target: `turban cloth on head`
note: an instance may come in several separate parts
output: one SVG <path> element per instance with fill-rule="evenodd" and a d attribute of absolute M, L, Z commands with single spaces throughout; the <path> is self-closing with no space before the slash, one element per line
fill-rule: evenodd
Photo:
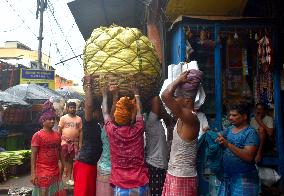
<path fill-rule="evenodd" d="M 117 103 L 116 104 L 116 108 L 114 113 L 114 117 L 115 121 L 118 125 L 126 125 L 131 121 L 132 115 L 135 109 L 135 104 L 134 100 L 132 100 L 127 97 L 121 97 Z"/>
<path fill-rule="evenodd" d="M 39 119 L 39 123 L 41 124 L 46 120 L 54 119 L 56 117 L 56 113 L 52 103 L 48 100 L 43 104 L 43 107 L 41 115 Z"/>
<path fill-rule="evenodd" d="M 179 86 L 178 87 L 175 92 L 175 96 L 180 96 L 188 98 L 195 99 L 197 93 L 201 82 L 203 78 L 203 72 L 199 70 L 193 69 L 191 69 L 187 76 L 187 82 Z"/>

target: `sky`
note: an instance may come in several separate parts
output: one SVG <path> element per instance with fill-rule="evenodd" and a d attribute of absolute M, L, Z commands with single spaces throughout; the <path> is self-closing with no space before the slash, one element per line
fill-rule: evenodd
<path fill-rule="evenodd" d="M 79 30 L 71 12 L 66 4 L 72 0 L 48 0 L 48 6 L 44 13 L 43 40 L 43 45 L 42 49 L 43 53 L 51 57 L 51 64 L 56 70 L 56 74 L 57 74 L 67 79 L 71 79 L 77 83 L 81 84 L 81 80 L 83 76 L 83 63 L 81 58 L 79 57 L 61 64 L 55 65 L 60 62 L 78 55 L 82 54 L 85 42 Z M 0 0 L 0 47 L 4 47 L 5 41 L 18 41 L 28 46 L 33 50 L 38 50 L 38 42 L 37 38 L 39 33 L 39 19 L 36 19 L 36 10 L 37 6 L 36 4 L 37 0 Z"/>

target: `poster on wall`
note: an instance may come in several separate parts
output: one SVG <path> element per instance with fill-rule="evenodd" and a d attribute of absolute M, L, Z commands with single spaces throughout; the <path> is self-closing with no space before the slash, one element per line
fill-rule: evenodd
<path fill-rule="evenodd" d="M 43 70 L 25 69 L 21 69 L 20 78 L 20 84 L 37 84 L 46 87 L 50 89 L 55 90 L 55 71 L 53 70 Z"/>

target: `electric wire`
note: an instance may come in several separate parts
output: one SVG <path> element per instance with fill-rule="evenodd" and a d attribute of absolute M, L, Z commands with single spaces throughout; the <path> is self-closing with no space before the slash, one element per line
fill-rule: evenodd
<path fill-rule="evenodd" d="M 22 22 L 20 25 L 16 26 L 15 26 L 12 28 L 7 30 L 3 30 L 0 32 L 6 33 L 15 31 L 21 27 L 23 27 L 21 26 L 25 23 Z"/>
<path fill-rule="evenodd" d="M 53 18 L 55 21 L 63 36 L 66 42 L 70 48 L 74 56 L 76 56 L 76 55 L 69 41 L 67 40 L 65 35 L 59 23 L 54 14 L 54 8 L 51 2 L 48 0 L 48 2 L 47 6 L 51 13 L 53 17 Z M 78 59 L 77 57 L 76 59 L 77 61 L 81 67 L 83 67 L 81 63 Z"/>
<path fill-rule="evenodd" d="M 71 69 L 70 64 L 66 63 L 68 64 L 65 63 L 66 61 L 59 49 L 57 42 L 56 42 L 52 39 L 50 39 L 54 42 L 55 48 L 57 52 L 58 54 L 59 52 L 60 58 L 59 60 L 61 61 L 58 63 L 54 64 L 55 66 L 59 64 L 62 64 L 63 66 L 66 70 Z M 48 14 L 48 16 L 50 31 L 52 35 L 51 37 L 56 37 L 50 22 L 51 20 L 50 16 Z M 76 77 L 76 76 L 70 72 L 69 71 L 70 76 L 74 77 L 75 79 Z"/>
<path fill-rule="evenodd" d="M 13 11 L 14 12 L 15 12 L 18 17 L 25 25 L 32 33 L 36 38 L 38 37 L 33 31 L 26 23 L 25 21 L 19 14 L 14 7 L 15 6 L 12 6 L 9 2 L 9 0 L 5 0 L 8 5 L 10 6 Z"/>

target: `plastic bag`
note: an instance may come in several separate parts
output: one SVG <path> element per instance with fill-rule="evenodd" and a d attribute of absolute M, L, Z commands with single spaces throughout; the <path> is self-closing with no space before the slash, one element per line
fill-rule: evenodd
<path fill-rule="evenodd" d="M 258 171 L 258 173 L 261 183 L 266 186 L 270 187 L 280 179 L 281 177 L 274 169 L 266 167 L 257 167 Z"/>

